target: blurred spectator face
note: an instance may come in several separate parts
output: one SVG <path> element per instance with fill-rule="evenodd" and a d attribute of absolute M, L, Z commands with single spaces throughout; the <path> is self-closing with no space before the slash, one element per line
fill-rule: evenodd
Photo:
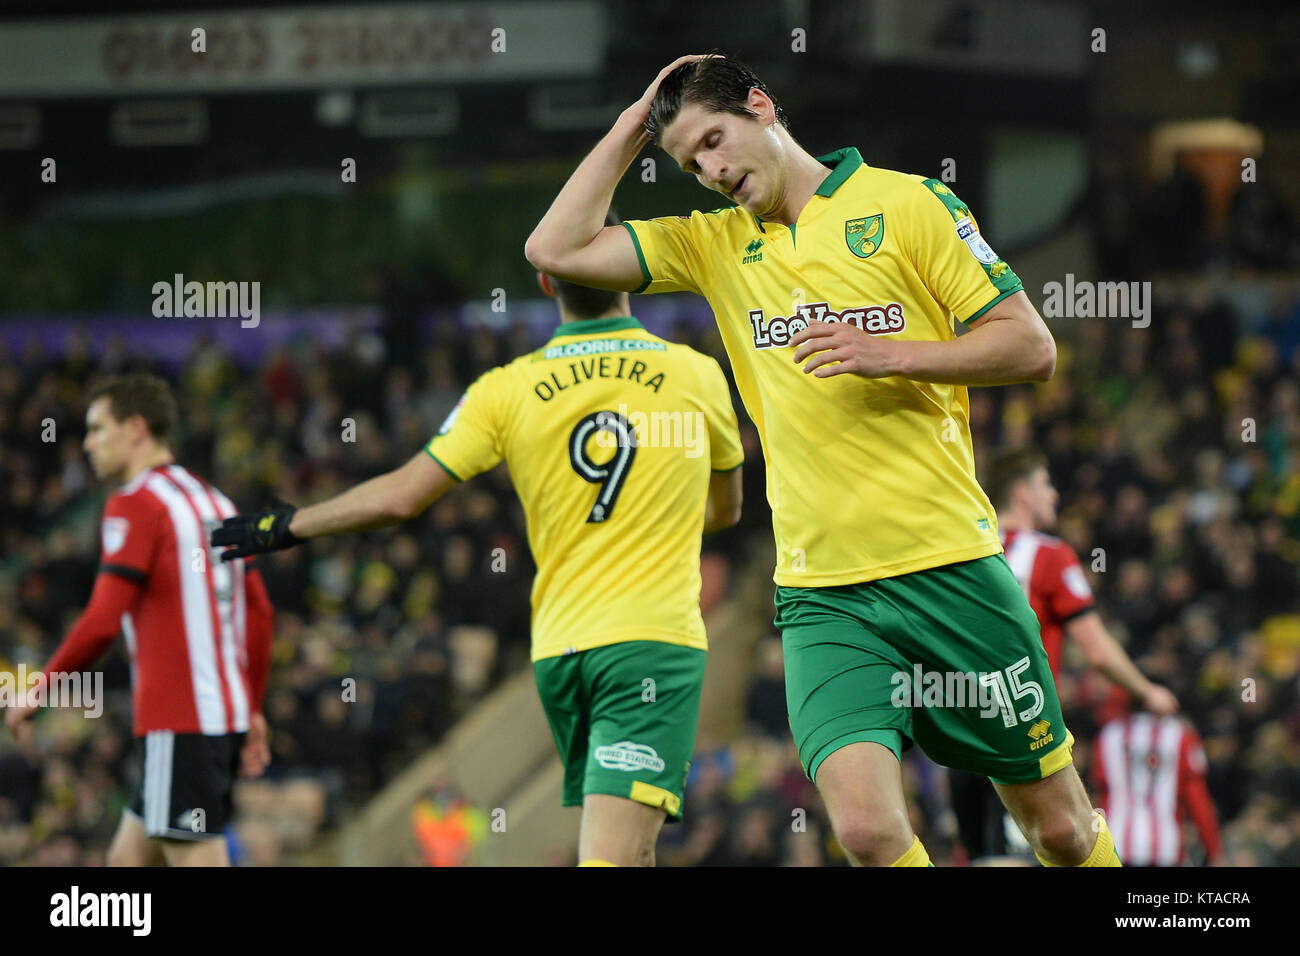
<path fill-rule="evenodd" d="M 83 444 L 97 478 L 112 482 L 120 480 L 125 471 L 132 448 L 148 434 L 147 428 L 138 416 L 131 416 L 126 422 L 119 422 L 111 415 L 109 398 L 105 395 L 91 403 L 86 415 L 87 431 Z"/>

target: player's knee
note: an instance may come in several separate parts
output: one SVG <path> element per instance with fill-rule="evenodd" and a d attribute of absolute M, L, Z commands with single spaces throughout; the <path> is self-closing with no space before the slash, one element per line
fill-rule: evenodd
<path fill-rule="evenodd" d="M 901 813 L 873 814 L 862 812 L 850 812 L 835 821 L 834 829 L 836 836 L 845 852 L 862 866 L 887 866 L 904 853 L 912 843 L 912 834 L 909 825 Z"/>
<path fill-rule="evenodd" d="M 1069 814 L 1057 813 L 1039 823 L 1031 835 L 1033 844 L 1038 855 L 1059 865 L 1075 866 L 1087 859 L 1095 842 L 1096 834 L 1087 823 L 1076 820 Z"/>

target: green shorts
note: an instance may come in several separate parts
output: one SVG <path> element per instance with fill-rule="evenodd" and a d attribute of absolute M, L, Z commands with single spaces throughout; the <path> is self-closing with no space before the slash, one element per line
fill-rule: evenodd
<path fill-rule="evenodd" d="M 789 720 L 801 762 L 811 780 L 827 755 L 852 742 L 873 741 L 889 747 L 898 756 L 915 741 L 928 756 L 941 765 L 978 773 L 1004 784 L 1037 781 L 1070 764 L 1073 739 L 1066 728 L 1035 615 L 1002 553 L 984 558 L 860 584 L 812 588 L 777 587 L 775 625 L 782 630 Z"/>
<path fill-rule="evenodd" d="M 636 641 L 613 644 L 534 662 L 538 690 L 565 770 L 563 806 L 581 805 L 585 794 L 609 794 L 663 809 L 672 820 L 681 818 L 683 794 L 696 734 L 706 655 L 701 649 L 653 641 Z"/>

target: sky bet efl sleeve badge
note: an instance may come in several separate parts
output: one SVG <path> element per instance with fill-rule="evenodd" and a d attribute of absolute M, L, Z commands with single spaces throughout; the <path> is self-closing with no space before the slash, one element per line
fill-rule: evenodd
<path fill-rule="evenodd" d="M 869 258 L 883 243 L 884 235 L 883 213 L 872 216 L 846 221 L 845 226 L 845 240 L 850 250 L 861 259 Z"/>
<path fill-rule="evenodd" d="M 110 555 L 120 550 L 125 543 L 129 527 L 127 519 L 123 517 L 116 516 L 104 518 L 102 524 L 102 540 L 104 553 Z"/>
<path fill-rule="evenodd" d="M 991 265 L 998 261 L 998 256 L 980 234 L 972 218 L 968 216 L 955 223 L 958 237 L 965 241 L 975 258 L 986 265 Z"/>

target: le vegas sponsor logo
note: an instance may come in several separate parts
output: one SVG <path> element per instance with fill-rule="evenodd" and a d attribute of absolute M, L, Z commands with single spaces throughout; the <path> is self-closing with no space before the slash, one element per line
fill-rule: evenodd
<path fill-rule="evenodd" d="M 814 321 L 851 323 L 864 331 L 874 335 L 898 333 L 906 327 L 902 305 L 896 302 L 885 305 L 846 308 L 839 312 L 832 310 L 826 302 L 800 304 L 789 317 L 775 315 L 768 319 L 760 308 L 748 312 L 755 349 L 764 349 L 787 346 L 793 336 Z"/>

